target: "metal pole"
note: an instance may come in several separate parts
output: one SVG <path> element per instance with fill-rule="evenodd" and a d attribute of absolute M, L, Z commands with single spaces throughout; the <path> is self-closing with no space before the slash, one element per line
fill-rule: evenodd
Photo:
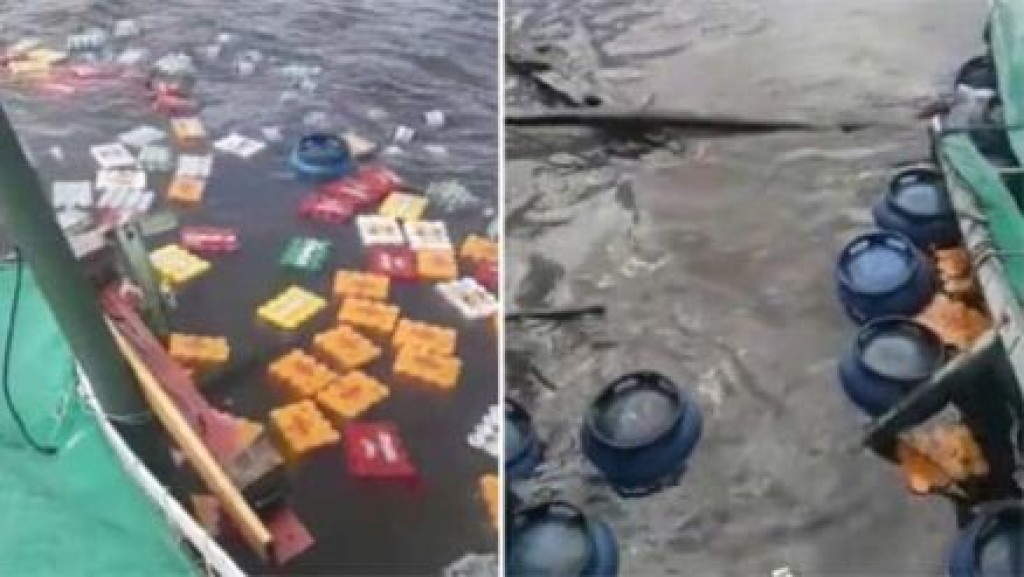
<path fill-rule="evenodd" d="M 104 320 L 96 292 L 83 275 L 53 211 L 36 172 L 28 161 L 5 111 L 0 106 L 0 216 L 34 276 L 78 362 L 90 380 L 97 399 L 114 424 L 143 461 L 155 467 L 157 475 L 169 462 L 169 455 L 163 444 L 155 441 L 155 422 L 149 417 L 149 409 L 126 367 Z M 129 415 L 133 417 L 130 421 L 115 418 Z M 129 421 L 138 425 L 124 426 Z"/>

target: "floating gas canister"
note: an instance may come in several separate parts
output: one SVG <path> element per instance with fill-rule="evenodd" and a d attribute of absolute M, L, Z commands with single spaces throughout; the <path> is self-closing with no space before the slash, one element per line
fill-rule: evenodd
<path fill-rule="evenodd" d="M 295 237 L 290 240 L 280 258 L 280 265 L 307 272 L 318 272 L 323 269 L 329 259 L 332 246 L 331 241 L 306 237 Z"/>
<path fill-rule="evenodd" d="M 320 391 L 316 396 L 317 402 L 330 414 L 339 419 L 348 420 L 357 417 L 374 405 L 389 397 L 389 389 L 378 380 L 360 371 L 356 370 L 349 373 L 340 380 Z"/>
<path fill-rule="evenodd" d="M 180 241 L 183 246 L 196 252 L 203 253 L 223 254 L 237 251 L 240 246 L 236 231 L 226 228 L 202 226 L 191 226 L 180 229 Z"/>
<path fill-rule="evenodd" d="M 227 362 L 230 355 L 230 347 L 227 338 L 171 333 L 168 338 L 168 352 L 170 356 L 187 367 L 198 369 L 209 369 L 222 365 Z"/>
<path fill-rule="evenodd" d="M 920 250 L 946 249 L 958 246 L 962 243 L 959 226 L 941 174 L 935 167 L 918 166 L 901 169 L 892 177 L 887 192 L 873 205 L 873 213 L 876 224 L 881 228 L 901 233 L 911 240 Z"/>
<path fill-rule="evenodd" d="M 370 300 L 355 298 L 347 298 L 343 303 L 339 311 L 337 318 L 339 322 L 348 323 L 358 328 L 364 329 L 374 336 L 385 337 L 391 334 L 401 313 L 399 307 Z"/>
<path fill-rule="evenodd" d="M 417 272 L 419 279 L 436 282 L 453 281 L 458 277 L 458 267 L 453 250 L 424 249 L 416 251 Z"/>
<path fill-rule="evenodd" d="M 382 166 L 363 166 L 358 171 L 356 178 L 374 193 L 378 199 L 383 198 L 394 191 L 402 184 L 402 180 L 396 173 Z"/>
<path fill-rule="evenodd" d="M 206 261 L 197 257 L 179 245 L 171 244 L 156 250 L 150 254 L 151 263 L 163 279 L 175 286 L 180 286 L 196 278 L 209 270 L 210 264 Z"/>
<path fill-rule="evenodd" d="M 335 224 L 342 224 L 348 221 L 354 214 L 356 209 L 352 202 L 337 197 L 315 194 L 301 200 L 299 207 L 299 215 L 305 218 Z"/>
<path fill-rule="evenodd" d="M 378 210 L 378 213 L 383 216 L 387 216 L 408 222 L 416 221 L 420 219 L 425 211 L 427 206 L 427 201 L 424 197 L 403 193 L 393 192 L 385 198 Z"/>
<path fill-rule="evenodd" d="M 352 422 L 345 425 L 343 434 L 347 469 L 355 477 L 389 480 L 416 481 L 417 472 L 408 455 L 393 423 L 385 422 Z"/>
<path fill-rule="evenodd" d="M 959 534 L 954 542 L 950 556 L 948 569 L 950 577 L 1018 577 L 1024 574 L 1024 502 L 1015 499 L 984 504 L 979 507 L 976 516 Z"/>
<path fill-rule="evenodd" d="M 415 252 L 403 247 L 375 247 L 368 250 L 367 267 L 373 273 L 387 276 L 394 279 L 409 281 L 417 279 Z"/>
<path fill-rule="evenodd" d="M 352 178 L 347 178 L 330 182 L 320 185 L 317 190 L 319 194 L 336 198 L 350 204 L 356 209 L 366 208 L 380 201 L 382 197 L 372 190 L 365 184 Z"/>
<path fill-rule="evenodd" d="M 354 168 L 347 143 L 333 134 L 319 133 L 314 133 L 301 138 L 293 149 L 290 158 L 290 164 L 293 170 L 302 178 L 313 181 L 321 182 L 343 177 L 352 172 Z"/>
<path fill-rule="evenodd" d="M 535 433 L 529 413 L 516 401 L 506 398 L 505 402 L 504 421 L 505 473 L 508 479 L 513 480 L 523 479 L 529 477 L 543 459 L 543 448 Z"/>
<path fill-rule="evenodd" d="M 929 262 L 905 236 L 892 231 L 874 231 L 857 236 L 844 247 L 838 258 L 836 272 L 839 297 L 850 317 L 860 323 L 886 316 L 913 316 L 922 310 L 934 295 L 937 285 L 937 278 L 934 270 Z"/>
<path fill-rule="evenodd" d="M 563 577 L 613 577 L 618 574 L 618 545 L 611 530 L 604 522 L 589 516 L 570 504 L 556 501 L 543 503 L 520 510 L 512 515 L 507 531 L 506 552 L 507 556 L 506 573 L 509 577 L 522 577 L 538 575 L 557 575 Z"/>
<path fill-rule="evenodd" d="M 878 416 L 885 413 L 914 389 L 926 383 L 945 361 L 945 350 L 940 338 L 930 329 L 914 321 L 903 318 L 881 318 L 864 325 L 839 363 L 839 375 L 842 386 L 848 397 L 869 416 Z M 921 422 L 940 410 L 947 401 L 939 396 L 926 406 L 920 407 L 916 414 L 907 416 L 908 422 Z"/>
<path fill-rule="evenodd" d="M 454 329 L 411 320 L 404 318 L 399 321 L 397 328 L 392 336 L 392 343 L 397 350 L 407 346 L 432 350 L 445 355 L 453 355 L 456 349 L 457 334 Z"/>
<path fill-rule="evenodd" d="M 317 334 L 314 338 L 314 348 L 316 352 L 347 371 L 362 367 L 376 360 L 381 355 L 381 349 L 370 340 L 349 326 L 343 324 L 333 329 Z"/>
<path fill-rule="evenodd" d="M 413 347 L 405 347 L 398 352 L 393 369 L 396 376 L 415 383 L 419 383 L 444 390 L 451 390 L 457 385 L 461 369 L 461 360 L 453 356 L 439 354 L 432 350 Z"/>
<path fill-rule="evenodd" d="M 257 309 L 258 317 L 280 329 L 289 330 L 294 330 L 309 320 L 324 308 L 327 304 L 324 299 L 306 290 L 296 286 L 292 286 Z"/>
<path fill-rule="evenodd" d="M 685 468 L 686 462 L 701 436 L 702 418 L 696 401 L 669 379 L 654 372 L 639 372 L 620 377 L 607 386 L 592 403 L 584 418 L 582 435 L 584 454 L 604 475 L 616 492 L 625 497 L 646 495 L 677 483 Z"/>
<path fill-rule="evenodd" d="M 332 383 L 338 381 L 341 377 L 327 366 L 319 362 L 313 357 L 298 349 L 294 349 L 271 364 L 268 371 L 272 380 L 282 386 L 290 396 L 299 399 L 311 396 Z"/>
<path fill-rule="evenodd" d="M 389 293 L 390 279 L 387 275 L 345 270 L 339 270 L 335 276 L 333 286 L 333 294 L 338 298 L 352 297 L 376 300 L 385 300 Z"/>
<path fill-rule="evenodd" d="M 339 435 L 320 411 L 312 400 L 304 400 L 270 411 L 271 421 L 287 453 L 294 458 L 316 449 L 339 441 Z"/>

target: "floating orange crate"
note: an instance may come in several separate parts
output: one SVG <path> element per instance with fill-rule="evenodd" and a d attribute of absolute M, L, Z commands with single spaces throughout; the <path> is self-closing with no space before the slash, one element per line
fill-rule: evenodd
<path fill-rule="evenodd" d="M 360 371 L 353 371 L 335 383 L 321 390 L 316 396 L 317 402 L 328 412 L 337 418 L 350 419 L 357 417 L 374 405 L 385 399 L 389 394 L 389 389 L 378 380 Z"/>
<path fill-rule="evenodd" d="M 433 249 L 424 249 L 416 252 L 417 270 L 417 274 L 421 279 L 431 281 L 448 281 L 456 279 L 458 275 L 458 269 L 456 260 L 453 251 L 449 250 Z"/>
<path fill-rule="evenodd" d="M 338 380 L 340 376 L 325 365 L 320 363 L 313 357 L 298 349 L 294 349 L 271 364 L 269 368 L 269 372 L 272 379 L 286 389 L 291 396 L 299 398 L 304 398 L 314 394 L 330 384 Z"/>
<path fill-rule="evenodd" d="M 409 346 L 432 350 L 440 354 L 451 355 L 456 351 L 457 334 L 454 329 L 406 319 L 401 319 L 392 338 L 392 344 L 398 349 Z"/>
<path fill-rule="evenodd" d="M 500 528 L 500 512 L 501 508 L 500 495 L 500 481 L 497 475 L 491 474 L 485 474 L 479 478 L 479 488 L 491 519 L 492 525 L 496 530 Z"/>
<path fill-rule="evenodd" d="M 336 273 L 333 288 L 334 294 L 339 297 L 352 297 L 379 300 L 385 300 L 388 296 L 390 277 L 384 275 L 354 271 L 341 270 Z"/>
<path fill-rule="evenodd" d="M 355 298 L 348 298 L 343 302 L 338 315 L 338 320 L 365 330 L 376 336 L 388 336 L 394 328 L 400 314 L 399 307 L 365 299 Z"/>
<path fill-rule="evenodd" d="M 314 338 L 314 350 L 346 370 L 352 370 L 370 363 L 380 356 L 382 350 L 370 340 L 349 326 L 343 324 L 333 329 L 317 334 Z"/>
<path fill-rule="evenodd" d="M 499 249 L 498 244 L 486 238 L 475 235 L 471 235 L 466 238 L 461 247 L 459 253 L 460 258 L 475 264 L 486 262 L 497 262 L 499 259 Z"/>
<path fill-rule="evenodd" d="M 227 338 L 171 333 L 168 340 L 168 352 L 170 356 L 187 367 L 207 369 L 221 365 L 229 360 L 230 348 Z"/>
<path fill-rule="evenodd" d="M 177 141 L 182 145 L 194 144 L 206 138 L 206 130 L 201 121 L 197 118 L 173 118 L 170 122 L 172 131 Z"/>
<path fill-rule="evenodd" d="M 339 434 L 311 400 L 304 400 L 275 409 L 270 412 L 271 422 L 284 445 L 287 453 L 295 458 L 315 449 L 340 441 Z"/>
<path fill-rule="evenodd" d="M 438 354 L 432 350 L 415 347 L 403 347 L 395 358 L 394 371 L 395 375 L 416 382 L 447 390 L 454 388 L 457 383 L 461 369 L 461 360 L 453 356 Z"/>
<path fill-rule="evenodd" d="M 198 179 L 188 177 L 176 176 L 169 185 L 167 192 L 168 199 L 173 201 L 192 204 L 201 202 L 204 196 L 205 188 L 205 181 Z"/>

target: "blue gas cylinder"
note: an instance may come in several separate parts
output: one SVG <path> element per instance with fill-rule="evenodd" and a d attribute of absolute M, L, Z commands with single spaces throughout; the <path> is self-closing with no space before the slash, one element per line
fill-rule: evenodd
<path fill-rule="evenodd" d="M 565 502 L 553 501 L 525 508 L 513 514 L 510 524 L 506 529 L 507 535 L 506 554 L 506 575 L 513 577 L 555 576 L 562 577 L 614 577 L 618 572 L 618 546 L 613 532 L 604 522 L 585 514 L 577 508 Z"/>
<path fill-rule="evenodd" d="M 913 316 L 922 310 L 930 301 L 936 292 L 937 278 L 933 266 L 903 234 L 890 231 L 874 231 L 857 236 L 843 248 L 837 260 L 836 275 L 839 297 L 849 316 L 859 323 L 886 316 Z"/>
<path fill-rule="evenodd" d="M 954 542 L 949 561 L 949 577 L 1024 577 L 1024 502 L 1017 500 L 994 502 L 979 507 L 978 515 L 961 531 Z"/>
<path fill-rule="evenodd" d="M 885 194 L 880 197 L 873 207 L 873 213 L 876 224 L 882 229 L 895 231 L 907 236 L 920 250 L 953 248 L 961 245 L 961 232 L 941 174 L 935 167 L 921 165 L 901 169 L 892 178 Z"/>
<path fill-rule="evenodd" d="M 504 456 L 506 479 L 517 480 L 528 477 L 542 461 L 543 455 L 543 448 L 534 431 L 529 413 L 518 403 L 511 399 L 506 399 L 505 404 L 504 437 Z"/>
<path fill-rule="evenodd" d="M 702 418 L 699 406 L 693 398 L 665 376 L 652 372 L 639 372 L 622 376 L 611 383 L 595 398 L 584 418 L 582 440 L 583 452 L 616 491 L 627 497 L 645 495 L 677 483 L 685 469 L 686 463 L 701 436 Z"/>
<path fill-rule="evenodd" d="M 355 167 L 347 143 L 335 135 L 324 133 L 315 133 L 302 137 L 294 147 L 289 159 L 292 169 L 303 179 L 319 182 L 337 179 L 348 175 L 354 171 Z"/>

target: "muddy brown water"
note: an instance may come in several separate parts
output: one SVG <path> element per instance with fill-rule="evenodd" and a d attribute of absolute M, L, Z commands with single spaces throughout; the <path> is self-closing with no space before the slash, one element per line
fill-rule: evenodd
<path fill-rule="evenodd" d="M 381 159 L 417 187 L 435 180 L 458 179 L 494 210 L 497 202 L 498 147 L 497 2 L 286 2 L 275 0 L 239 3 L 174 0 L 163 2 L 48 0 L 0 7 L 4 44 L 30 34 L 58 46 L 81 24 L 109 25 L 113 17 L 137 18 L 145 34 L 126 44 L 148 49 L 152 58 L 178 49 L 194 54 L 199 67 L 196 88 L 203 120 L 214 139 L 236 130 L 258 138 L 261 126 L 281 126 L 290 141 L 311 128 L 352 129 L 386 144 L 395 126 L 406 123 L 420 132 L 402 155 Z M 318 451 L 289 470 L 291 504 L 317 541 L 314 547 L 278 571 L 285 574 L 433 574 L 468 552 L 496 552 L 497 538 L 477 489 L 478 476 L 496 471 L 496 460 L 466 444 L 466 438 L 488 407 L 498 401 L 496 344 L 483 322 L 466 322 L 426 284 L 394 286 L 393 298 L 411 318 L 458 328 L 464 367 L 459 388 L 445 395 L 395 384 L 387 401 L 370 410 L 363 419 L 394 421 L 423 482 L 419 491 L 357 484 L 345 470 L 343 449 L 338 445 Z M 334 269 L 363 267 L 363 251 L 353 225 L 335 226 L 304 223 L 296 215 L 298 201 L 311 191 L 289 173 L 284 145 L 274 145 L 248 162 L 217 153 L 205 201 L 197 210 L 175 209 L 183 223 L 237 227 L 243 247 L 237 255 L 213 259 L 212 271 L 181 292 L 171 322 L 174 331 L 227 335 L 233 348 L 230 375 L 207 386 L 212 402 L 229 412 L 266 423 L 268 411 L 285 400 L 265 379 L 265 364 L 292 346 L 309 346 L 311 333 L 331 325 L 336 305 L 298 335 L 284 335 L 255 323 L 255 309 L 292 282 L 327 295 Z M 139 90 L 126 85 L 64 99 L 40 98 L 27 89 L 3 88 L 3 100 L 44 181 L 91 179 L 95 169 L 87 149 L 143 122 L 166 127 L 162 119 L 151 114 Z M 298 234 L 326 238 L 334 243 L 333 257 L 320 275 L 286 273 L 277 263 L 287 239 Z M 453 215 L 427 212 L 448 222 L 453 241 L 484 230 L 490 217 L 480 208 Z M 295 89 L 274 70 L 291 63 L 316 65 L 324 69 L 313 90 Z M 253 76 L 240 78 L 233 71 L 232 58 L 253 48 L 265 56 Z M 226 544 L 245 569 L 260 575 L 272 571 L 236 542 Z M 195 53 L 225 31 L 233 36 L 216 62 L 205 61 Z M 447 114 L 446 126 L 434 132 L 423 127 L 423 113 L 438 108 Z M 388 352 L 370 371 L 389 384 L 391 358 Z M 172 240 L 174 233 L 151 239 L 151 248 Z M 48 154 L 53 145 L 65 152 L 61 161 Z M 162 192 L 167 181 L 158 177 L 152 188 Z M 425 145 L 443 145 L 443 155 Z"/>
<path fill-rule="evenodd" d="M 559 324 L 543 322 L 509 324 L 509 392 L 529 405 L 549 456 L 536 478 L 517 487 L 524 495 L 565 497 L 608 521 L 619 537 L 622 575 L 766 575 L 785 567 L 795 575 L 941 575 L 956 526 L 952 507 L 942 499 L 910 496 L 894 468 L 857 445 L 863 419 L 839 390 L 834 361 L 854 329 L 835 303 L 833 257 L 846 238 L 870 225 L 869 203 L 883 187 L 890 165 L 927 156 L 925 129 L 912 119 L 919 107 L 947 88 L 955 66 L 980 49 L 983 3 L 769 0 L 764 2 L 663 0 L 641 6 L 612 0 L 511 1 L 510 36 L 549 43 L 571 55 L 583 78 L 605 88 L 618 102 L 653 103 L 660 109 L 828 119 L 870 118 L 898 126 L 845 134 L 698 137 L 679 132 L 655 135 L 657 144 L 580 129 L 510 129 L 508 133 L 506 283 L 509 307 L 605 303 L 608 315 Z M 599 388 L 624 371 L 657 369 L 696 393 L 705 415 L 704 433 L 681 484 L 649 497 L 624 501 L 613 493 L 582 456 L 578 439 L 582 413 Z M 527 81 L 507 79 L 507 101 L 518 107 L 536 102 Z M 554 386 L 543 386 L 522 371 L 521 358 L 529 357 Z"/>

